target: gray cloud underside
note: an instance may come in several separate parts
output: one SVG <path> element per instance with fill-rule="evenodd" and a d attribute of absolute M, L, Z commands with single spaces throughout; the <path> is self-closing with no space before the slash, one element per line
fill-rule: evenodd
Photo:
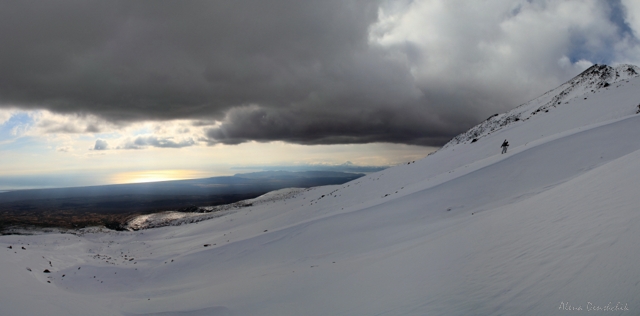
<path fill-rule="evenodd" d="M 167 137 L 145 136 L 139 136 L 134 139 L 127 141 L 123 146 L 119 146 L 118 149 L 142 149 L 147 147 L 170 148 L 180 148 L 187 147 L 195 145 L 195 141 L 191 139 L 188 139 L 177 142 L 171 138 Z"/>
<path fill-rule="evenodd" d="M 208 129 L 205 142 L 235 144 L 251 140 L 266 142 L 276 140 L 305 144 L 388 142 L 427 145 L 439 145 L 489 115 L 516 105 L 533 96 L 526 86 L 512 91 L 476 81 L 461 79 L 451 85 L 444 82 L 417 80 L 411 71 L 412 61 L 432 57 L 422 56 L 420 50 L 408 42 L 391 50 L 369 43 L 370 26 L 377 21 L 380 1 L 358 0 L 333 0 L 311 1 L 287 0 L 259 1 L 220 0 L 214 1 L 47 1 L 39 2 L 5 1 L 0 4 L 0 105 L 24 108 L 45 108 L 59 113 L 92 114 L 119 124 L 143 120 L 196 119 L 201 126 L 217 121 L 222 123 Z M 191 145 L 148 140 L 130 146 L 180 147 Z M 465 65 L 452 69 L 451 77 L 466 78 Z M 404 58 L 390 58 L 394 54 L 401 54 Z"/>
<path fill-rule="evenodd" d="M 108 148 L 108 144 L 105 140 L 97 139 L 94 146 L 94 150 L 107 150 Z"/>
<path fill-rule="evenodd" d="M 169 137 L 143 136 L 139 136 L 134 139 L 125 141 L 123 145 L 115 147 L 115 149 L 143 149 L 148 147 L 167 148 L 180 148 L 192 146 L 196 144 L 195 140 L 190 139 L 182 140 L 177 142 Z M 95 143 L 93 150 L 101 151 L 111 149 L 106 140 L 97 139 Z"/>

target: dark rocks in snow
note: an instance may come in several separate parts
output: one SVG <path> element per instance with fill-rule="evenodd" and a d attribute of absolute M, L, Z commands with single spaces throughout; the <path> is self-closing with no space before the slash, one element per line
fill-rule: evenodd
<path fill-rule="evenodd" d="M 109 222 L 105 222 L 104 225 L 106 228 L 117 231 L 127 231 L 126 227 L 125 226 L 127 225 L 124 225 L 117 221 L 111 221 Z"/>
<path fill-rule="evenodd" d="M 26 248 L 22 246 L 21 249 L 26 250 Z"/>
<path fill-rule="evenodd" d="M 468 131 L 453 138 L 445 147 L 452 145 L 461 143 L 469 141 L 473 139 L 478 139 L 482 136 L 487 135 L 494 131 L 498 130 L 512 123 L 520 120 L 520 114 L 505 114 L 501 115 L 495 115 L 486 120 Z"/>
<path fill-rule="evenodd" d="M 12 249 L 12 246 L 8 246 L 8 249 Z"/>
<path fill-rule="evenodd" d="M 537 108 L 528 114 L 519 109 L 505 113 L 492 115 L 487 119 L 469 130 L 456 136 L 448 143 L 443 148 L 462 143 L 468 143 L 474 139 L 478 139 L 502 128 L 514 122 L 522 120 L 526 120 L 542 111 L 546 111 L 552 107 L 557 107 L 563 103 L 568 104 L 568 98 L 575 92 L 590 91 L 595 93 L 599 88 L 607 88 L 615 83 L 631 77 L 636 77 L 640 75 L 640 68 L 635 66 L 627 65 L 620 65 L 615 68 L 605 65 L 594 65 L 551 92 L 555 95 L 550 95 L 548 101 Z M 526 103 L 521 106 L 527 106 L 532 103 Z M 621 80 L 621 75 L 628 77 Z M 640 115 L 640 108 L 638 112 Z"/>
<path fill-rule="evenodd" d="M 479 139 L 475 138 L 470 142 L 473 143 L 474 143 L 478 141 L 478 140 Z"/>
<path fill-rule="evenodd" d="M 490 119 L 499 115 L 500 114 L 495 114 L 491 116 L 484 121 L 486 121 L 490 120 Z"/>
<path fill-rule="evenodd" d="M 639 74 L 631 67 L 628 67 L 626 70 L 626 72 L 630 75 L 635 75 Z"/>
<path fill-rule="evenodd" d="M 45 273 L 51 273 L 50 270 L 46 269 L 42 272 Z"/>
<path fill-rule="evenodd" d="M 204 247 L 208 247 L 212 245 L 211 244 L 204 244 Z"/>

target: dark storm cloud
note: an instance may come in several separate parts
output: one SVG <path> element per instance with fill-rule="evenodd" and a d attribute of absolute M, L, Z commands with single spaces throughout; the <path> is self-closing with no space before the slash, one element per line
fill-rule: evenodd
<path fill-rule="evenodd" d="M 0 39 L 4 46 L 0 53 L 0 95 L 4 104 L 16 104 L 23 107 L 46 107 L 58 112 L 89 112 L 113 120 L 124 120 L 220 117 L 232 106 L 257 102 L 266 106 L 287 106 L 306 97 L 320 84 L 330 78 L 321 78 L 321 72 L 342 71 L 335 63 L 365 47 L 367 26 L 376 18 L 376 6 L 370 1 L 359 0 L 347 1 L 235 1 L 110 1 L 5 2 L 0 5 Z"/>
<path fill-rule="evenodd" d="M 0 107 L 45 108 L 58 113 L 97 116 L 118 124 L 143 120 L 195 119 L 194 126 L 211 126 L 206 133 L 208 143 L 235 144 L 251 140 L 262 141 L 280 140 L 304 144 L 388 142 L 428 145 L 438 145 L 495 111 L 525 100 L 513 95 L 522 91 L 494 93 L 496 86 L 479 87 L 475 94 L 461 91 L 474 91 L 475 83 L 467 83 L 463 71 L 448 74 L 463 80 L 449 84 L 427 76 L 420 80 L 420 61 L 441 59 L 408 40 L 389 47 L 371 44 L 369 36 L 383 2 L 375 0 L 326 0 L 310 1 L 288 0 L 220 0 L 216 1 L 3 1 L 0 6 Z M 171 147 L 190 145 L 147 141 L 143 146 L 134 142 L 131 148 L 145 146 Z M 451 36 L 453 42 L 468 43 L 467 38 Z M 75 130 L 69 127 L 59 127 L 60 131 Z M 469 56 L 482 56 L 471 51 Z"/>
<path fill-rule="evenodd" d="M 436 131 L 425 135 L 424 131 L 430 126 L 438 126 L 430 117 L 421 113 L 415 113 L 415 109 L 408 107 L 395 110 L 384 108 L 362 110 L 367 106 L 354 106 L 350 108 L 343 109 L 344 113 L 336 115 L 329 111 L 311 110 L 298 112 L 287 109 L 271 109 L 254 106 L 234 108 L 225 119 L 223 125 L 208 130 L 207 135 L 209 140 L 229 144 L 236 144 L 252 140 L 263 142 L 277 140 L 302 144 L 338 144 L 379 142 L 402 143 L 425 145 L 438 145 L 448 140 L 448 135 L 439 135 Z"/>

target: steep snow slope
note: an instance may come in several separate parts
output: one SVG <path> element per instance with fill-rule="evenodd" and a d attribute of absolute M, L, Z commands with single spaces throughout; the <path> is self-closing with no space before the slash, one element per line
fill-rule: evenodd
<path fill-rule="evenodd" d="M 520 121 L 525 121 L 539 114 L 547 113 L 558 108 L 578 114 L 584 108 L 596 111 L 596 107 L 589 107 L 580 100 L 586 100 L 590 97 L 596 97 L 600 100 L 607 99 L 613 95 L 621 95 L 620 91 L 616 90 L 632 79 L 640 76 L 640 68 L 633 65 L 620 65 L 614 68 L 609 66 L 596 64 L 586 70 L 566 83 L 546 93 L 539 97 L 503 114 L 496 114 L 468 131 L 455 137 L 445 147 L 455 144 L 476 140 L 504 127 Z M 603 113 L 606 107 L 597 107 L 598 112 L 587 116 L 591 119 L 602 120 L 612 116 L 616 117 L 620 114 L 613 112 Z M 571 119 L 570 122 L 582 126 L 589 121 Z M 558 119 L 563 115 L 553 115 Z M 634 102 L 638 100 L 621 100 Z M 562 124 L 555 127 L 564 128 Z M 620 100 L 607 100 L 615 102 Z M 574 106 L 565 106 L 569 104 Z"/>
<path fill-rule="evenodd" d="M 79 235 L 1 236 L 0 241 L 0 315 L 386 315 L 575 315 L 571 308 L 613 308 L 618 304 L 617 311 L 591 311 L 591 314 L 632 315 L 640 313 L 640 276 L 636 271 L 640 253 L 640 197 L 635 186 L 640 172 L 640 115 L 634 114 L 640 101 L 639 78 L 630 76 L 598 90 L 566 99 L 562 104 L 484 134 L 475 142 L 454 142 L 422 160 L 391 168 L 342 185 L 292 191 L 261 198 L 250 206 L 235 208 L 226 215 L 187 225 L 130 232 L 107 232 Z M 501 156 L 499 146 L 506 137 L 512 145 L 507 154 Z"/>

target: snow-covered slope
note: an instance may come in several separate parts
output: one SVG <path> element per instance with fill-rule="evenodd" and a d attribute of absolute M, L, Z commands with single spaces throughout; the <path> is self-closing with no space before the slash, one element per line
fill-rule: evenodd
<path fill-rule="evenodd" d="M 130 231 L 168 226 L 174 226 L 199 222 L 230 214 L 236 212 L 240 209 L 251 206 L 257 206 L 275 201 L 293 197 L 297 194 L 308 189 L 300 188 L 286 188 L 269 192 L 253 199 L 243 200 L 231 204 L 216 206 L 204 206 L 198 207 L 199 212 L 185 212 L 169 211 L 143 215 L 137 216 L 131 219 L 125 224 L 123 228 Z"/>
<path fill-rule="evenodd" d="M 640 258 L 640 196 L 637 187 L 640 170 L 640 115 L 635 115 L 640 98 L 640 77 L 623 68 L 593 68 L 557 89 L 504 115 L 520 115 L 520 120 L 476 134 L 477 141 L 461 138 L 422 160 L 394 167 L 341 185 L 275 193 L 230 210 L 221 216 L 191 224 L 128 232 L 101 232 L 77 235 L 0 236 L 0 315 L 573 315 L 580 313 L 619 315 L 640 315 L 640 276 L 637 263 Z M 512 144 L 507 154 L 500 154 L 500 145 L 505 138 Z M 596 88 L 604 75 L 609 85 Z"/>
<path fill-rule="evenodd" d="M 640 76 L 640 67 L 632 65 L 620 65 L 614 68 L 609 66 L 595 64 L 566 83 L 546 93 L 539 97 L 503 114 L 496 114 L 468 131 L 453 138 L 445 147 L 465 142 L 471 142 L 519 121 L 524 121 L 559 107 L 566 110 L 578 113 L 584 108 L 591 109 L 588 105 L 583 106 L 582 100 L 586 100 L 590 97 L 595 97 L 599 99 L 608 98 L 613 94 L 620 94 L 616 88 L 621 88 L 623 82 L 627 84 L 630 79 Z M 583 126 L 593 121 L 606 119 L 612 116 L 617 117 L 617 113 L 601 113 L 607 111 L 606 107 L 598 107 L 599 112 L 591 113 L 588 121 L 571 119 L 568 123 L 579 126 Z M 557 127 L 564 129 L 566 126 L 558 125 Z M 610 89 L 614 93 L 607 93 Z M 574 106 L 566 106 L 570 103 Z M 558 118 L 562 115 L 554 115 Z M 628 100 L 637 102 L 637 100 Z"/>

